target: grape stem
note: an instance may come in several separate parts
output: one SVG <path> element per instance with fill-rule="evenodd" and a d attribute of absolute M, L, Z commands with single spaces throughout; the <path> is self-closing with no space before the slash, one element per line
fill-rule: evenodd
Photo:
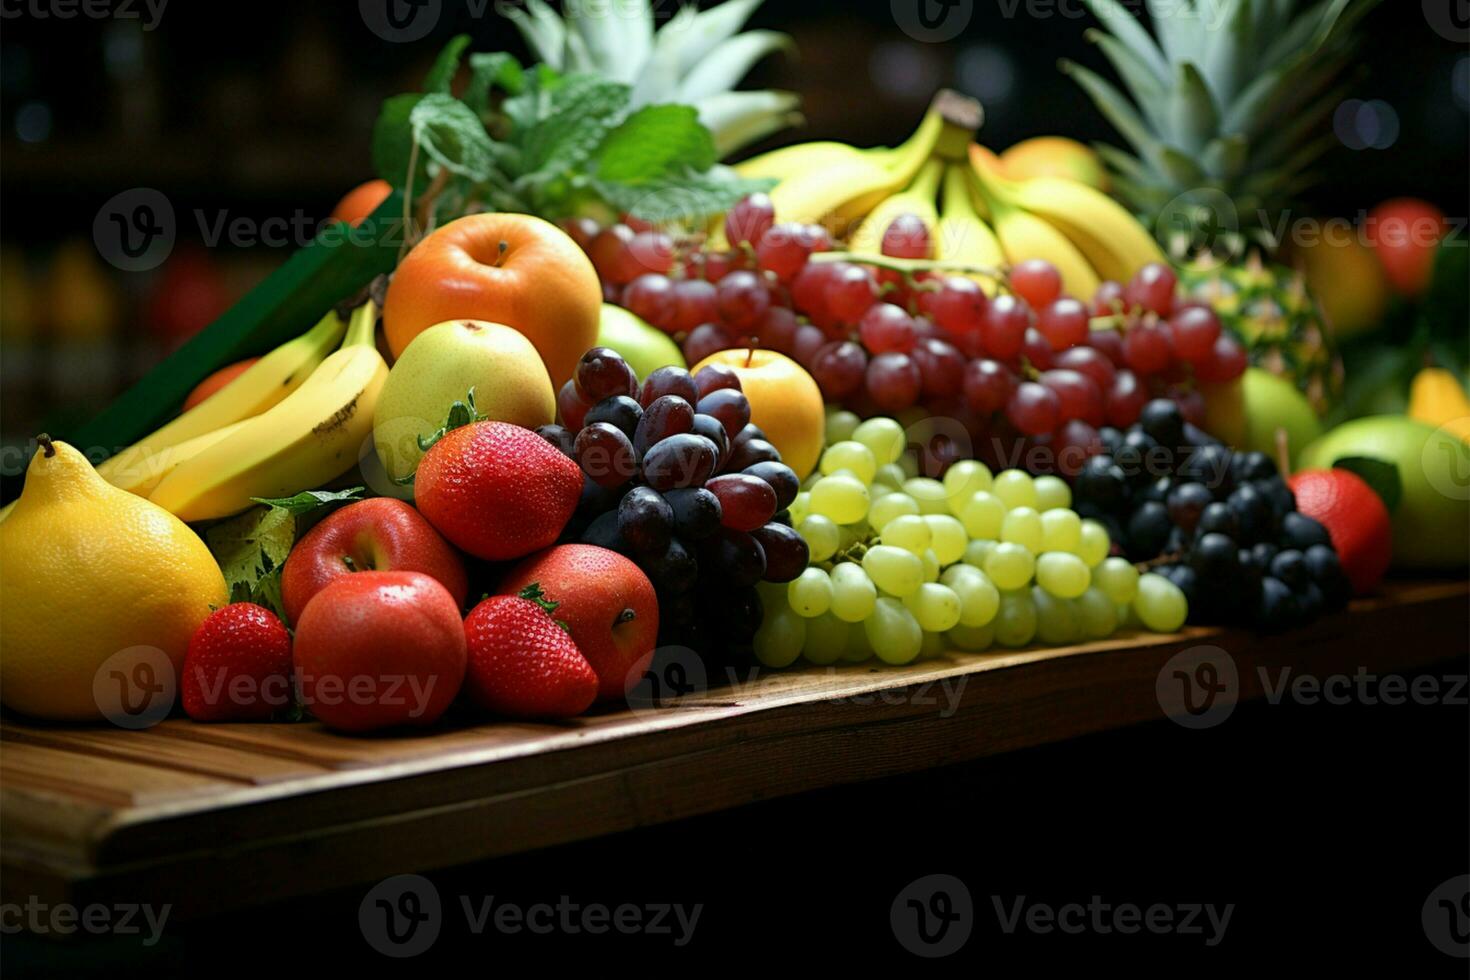
<path fill-rule="evenodd" d="M 1006 272 L 992 267 L 938 260 L 904 259 L 840 251 L 814 252 L 807 260 L 812 263 L 850 262 L 910 275 L 927 271 L 946 271 L 972 275 L 979 275 L 998 280 L 1006 280 Z"/>

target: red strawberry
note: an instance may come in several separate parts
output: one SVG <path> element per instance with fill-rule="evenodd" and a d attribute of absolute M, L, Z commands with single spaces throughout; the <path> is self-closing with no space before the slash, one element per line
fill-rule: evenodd
<path fill-rule="evenodd" d="M 415 479 L 415 502 L 421 514 L 452 543 L 472 555 L 489 560 L 504 560 L 523 556 L 553 544 L 577 507 L 583 484 L 581 468 L 536 432 L 506 423 L 489 421 L 474 423 L 452 430 L 433 445 L 420 462 Z"/>
<path fill-rule="evenodd" d="M 263 720 L 290 707 L 293 701 L 291 636 L 273 612 L 254 603 L 235 603 L 213 611 L 193 634 L 184 657 L 182 687 L 183 705 L 187 714 L 196 721 L 241 720 Z"/>
<path fill-rule="evenodd" d="M 533 583 L 516 596 L 490 596 L 478 604 L 464 621 L 469 658 L 464 687 L 474 705 L 506 716 L 526 718 L 563 718 L 581 714 L 592 704 L 598 693 L 598 677 L 565 628 L 551 616 L 557 604 L 545 600 L 538 586 Z"/>
<path fill-rule="evenodd" d="M 1297 509 L 1322 524 L 1327 530 L 1344 571 L 1351 582 L 1355 594 L 1362 595 L 1372 591 L 1388 569 L 1392 551 L 1392 531 L 1389 513 L 1381 498 L 1362 478 L 1346 469 L 1335 468 L 1328 470 L 1309 470 L 1296 473 L 1287 481 L 1296 499 Z"/>

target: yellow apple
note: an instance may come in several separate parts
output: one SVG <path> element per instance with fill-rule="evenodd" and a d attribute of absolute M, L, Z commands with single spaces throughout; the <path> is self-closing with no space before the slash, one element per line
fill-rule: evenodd
<path fill-rule="evenodd" d="M 764 431 L 769 441 L 780 451 L 783 461 L 803 480 L 816 466 L 824 446 L 825 412 L 820 389 L 807 371 L 790 358 L 775 351 L 756 349 L 731 349 L 712 354 L 691 369 L 696 375 L 702 367 L 717 364 L 732 369 L 740 378 L 743 390 L 750 402 L 752 423 Z"/>

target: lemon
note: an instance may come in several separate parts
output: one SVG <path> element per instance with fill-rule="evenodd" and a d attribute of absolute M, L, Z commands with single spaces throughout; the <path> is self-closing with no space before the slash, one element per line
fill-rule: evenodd
<path fill-rule="evenodd" d="M 11 514 L 0 525 L 0 701 L 12 709 L 38 717 L 57 720 L 94 720 L 104 717 L 93 688 L 100 669 L 114 654 L 138 648 L 161 651 L 178 677 L 189 639 L 214 606 L 223 606 L 229 599 L 223 576 L 203 541 L 185 524 L 159 506 L 107 483 L 76 448 L 45 439 L 28 466 L 24 489 Z"/>

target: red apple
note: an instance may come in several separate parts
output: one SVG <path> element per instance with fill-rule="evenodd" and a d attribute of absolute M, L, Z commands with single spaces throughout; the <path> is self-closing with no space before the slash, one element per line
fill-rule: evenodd
<path fill-rule="evenodd" d="M 358 732 L 403 725 L 422 726 L 434 723 L 457 696 L 463 681 L 467 661 L 465 634 L 457 603 L 438 581 L 420 572 L 372 572 L 342 576 L 322 589 L 307 604 L 297 625 L 292 659 L 305 707 L 321 722 L 340 731 Z"/>
<path fill-rule="evenodd" d="M 539 584 L 547 599 L 558 603 L 554 617 L 566 624 L 578 648 L 598 675 L 598 700 L 620 699 L 640 680 L 654 653 L 658 631 L 658 602 L 650 581 L 632 561 L 612 551 L 591 545 L 568 543 L 530 556 L 510 571 L 498 591 L 514 595 L 533 582 Z"/>
<path fill-rule="evenodd" d="M 1428 202 L 1412 198 L 1398 198 L 1381 203 L 1368 214 L 1364 226 L 1369 242 L 1375 249 L 1391 286 L 1400 294 L 1413 299 L 1425 291 L 1431 278 L 1436 254 L 1447 225 L 1443 212 Z"/>
<path fill-rule="evenodd" d="M 404 501 L 384 496 L 349 504 L 322 520 L 293 548 L 282 571 L 281 585 L 284 608 L 291 623 L 297 622 L 311 598 L 341 576 L 364 571 L 414 571 L 428 575 L 443 585 L 459 608 L 463 606 L 467 590 L 466 574 L 461 558 L 420 513 Z"/>

